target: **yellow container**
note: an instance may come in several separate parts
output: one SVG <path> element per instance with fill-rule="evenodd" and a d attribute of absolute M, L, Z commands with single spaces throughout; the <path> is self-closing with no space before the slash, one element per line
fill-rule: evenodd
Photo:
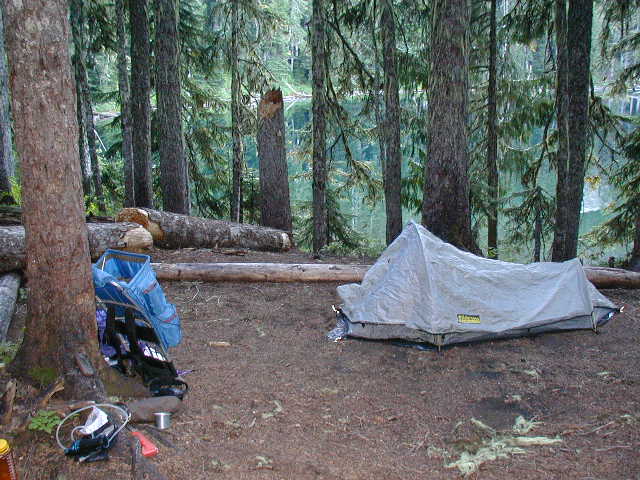
<path fill-rule="evenodd" d="M 0 439 L 0 480 L 18 480 L 12 453 L 11 449 L 7 440 L 3 439 Z"/>

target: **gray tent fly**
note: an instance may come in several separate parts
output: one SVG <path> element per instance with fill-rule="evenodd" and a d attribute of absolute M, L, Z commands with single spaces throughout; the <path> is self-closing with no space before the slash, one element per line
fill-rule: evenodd
<path fill-rule="evenodd" d="M 339 313 L 339 327 L 329 337 L 350 336 L 373 339 L 401 339 L 419 342 L 428 342 L 438 346 L 455 343 L 534 334 L 549 331 L 580 329 L 596 329 L 607 322 L 619 309 L 589 282 L 578 258 L 560 263 L 543 262 L 524 265 L 483 258 L 461 250 L 441 240 L 418 224 L 411 222 L 366 273 L 361 284 L 350 284 L 337 287 L 342 303 Z"/>

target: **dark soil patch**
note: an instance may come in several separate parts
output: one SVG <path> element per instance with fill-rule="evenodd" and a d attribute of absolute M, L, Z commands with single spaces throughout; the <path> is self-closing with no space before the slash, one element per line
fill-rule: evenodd
<path fill-rule="evenodd" d="M 526 418 L 531 418 L 535 416 L 527 409 L 523 407 L 521 401 L 509 401 L 502 397 L 490 397 L 479 401 L 472 407 L 473 416 L 494 429 L 501 430 L 508 430 L 514 425 L 514 419 L 518 416 L 522 416 Z"/>
<path fill-rule="evenodd" d="M 337 303 L 336 284 L 163 283 L 169 300 L 177 305 L 183 324 L 184 342 L 171 352 L 178 368 L 193 370 L 186 378 L 191 387 L 182 412 L 174 416 L 169 436 L 177 449 L 159 445 L 160 453 L 154 461 L 168 478 L 211 479 L 359 479 L 456 478 L 459 471 L 446 468 L 444 459 L 430 454 L 429 447 L 448 448 L 447 440 L 457 423 L 474 417 L 498 429 L 510 429 L 519 414 L 542 422 L 531 434 L 561 436 L 562 444 L 528 449 L 528 453 L 483 464 L 478 478 L 636 478 L 640 472 L 640 373 L 639 324 L 640 291 L 606 291 L 612 300 L 627 308 L 599 333 L 580 331 L 452 347 L 443 350 L 421 351 L 382 342 L 349 340 L 333 344 L 324 335 L 335 325 L 331 305 Z M 111 480 L 131 478 L 128 451 L 115 451 L 110 462 L 80 466 L 62 457 L 51 437 L 39 433 L 16 439 L 20 479 L 82 479 Z M 216 261 L 313 262 L 309 255 L 257 253 L 233 256 L 207 250 L 184 250 L 172 252 L 154 251 L 153 261 L 181 262 Z M 360 263 L 362 259 L 330 259 L 324 262 Z M 230 347 L 212 347 L 214 341 L 230 342 Z"/>

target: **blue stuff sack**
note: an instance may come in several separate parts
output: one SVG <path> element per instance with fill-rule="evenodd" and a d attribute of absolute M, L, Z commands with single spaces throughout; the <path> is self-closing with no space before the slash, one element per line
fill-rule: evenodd
<path fill-rule="evenodd" d="M 125 307 L 129 305 L 133 306 L 138 314 L 150 322 L 164 348 L 177 346 L 181 340 L 181 333 L 180 320 L 174 305 L 168 302 L 152 268 L 150 256 L 108 249 L 92 267 L 95 291 L 97 296 L 105 302 L 116 305 L 117 315 L 122 315 Z"/>

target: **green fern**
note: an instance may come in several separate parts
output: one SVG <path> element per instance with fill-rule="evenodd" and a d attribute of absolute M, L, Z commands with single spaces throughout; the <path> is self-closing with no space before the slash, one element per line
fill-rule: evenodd
<path fill-rule="evenodd" d="M 44 410 L 39 410 L 35 416 L 31 420 L 28 429 L 34 431 L 40 431 L 44 432 L 48 434 L 52 434 L 53 430 L 61 423 L 61 419 L 57 412 Z"/>

